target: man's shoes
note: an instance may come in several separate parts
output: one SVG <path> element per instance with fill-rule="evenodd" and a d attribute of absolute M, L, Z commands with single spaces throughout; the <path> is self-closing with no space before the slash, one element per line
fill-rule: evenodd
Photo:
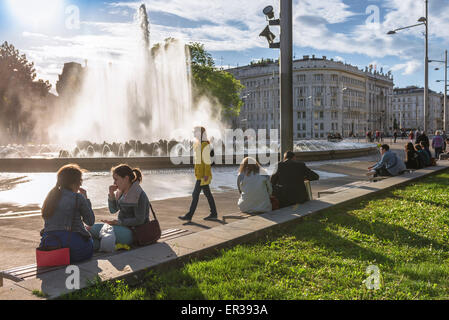
<path fill-rule="evenodd" d="M 187 214 L 183 216 L 182 216 L 177 217 L 182 220 L 189 221 L 189 222 L 191 221 L 191 217 Z"/>
<path fill-rule="evenodd" d="M 205 220 L 217 220 L 217 215 L 210 214 L 210 215 L 202 219 Z"/>

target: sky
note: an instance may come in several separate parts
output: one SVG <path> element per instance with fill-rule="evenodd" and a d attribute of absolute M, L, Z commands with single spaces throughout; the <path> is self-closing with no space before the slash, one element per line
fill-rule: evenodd
<path fill-rule="evenodd" d="M 150 34 L 152 46 L 170 36 L 187 42 L 199 42 L 204 44 L 207 51 L 211 53 L 217 66 L 229 67 L 242 66 L 263 58 L 278 59 L 280 50 L 269 49 L 266 40 L 258 36 L 268 23 L 262 11 L 267 4 L 274 7 L 276 17 L 279 17 L 279 1 L 241 0 L 149 0 L 138 1 L 90 0 L 0 0 L 0 42 L 8 41 L 35 63 L 38 78 L 51 81 L 54 87 L 64 63 L 74 61 L 82 63 L 86 60 L 113 60 L 132 48 L 135 43 L 135 13 L 142 3 L 146 4 L 150 22 Z M 297 60 L 304 55 L 326 56 L 363 68 L 371 64 L 376 65 L 377 70 L 392 71 L 395 87 L 403 87 L 411 85 L 424 86 L 424 26 L 403 30 L 394 35 L 386 35 L 389 30 L 416 24 L 418 19 L 425 15 L 425 0 L 293 0 L 293 35 L 294 55 Z M 449 0 L 429 0 L 429 58 L 433 60 L 444 60 L 444 52 L 449 46 Z M 435 81 L 444 79 L 443 64 L 431 63 L 428 83 L 433 91 L 444 91 L 444 84 Z M 273 25 L 271 30 L 279 40 L 279 28 Z"/>

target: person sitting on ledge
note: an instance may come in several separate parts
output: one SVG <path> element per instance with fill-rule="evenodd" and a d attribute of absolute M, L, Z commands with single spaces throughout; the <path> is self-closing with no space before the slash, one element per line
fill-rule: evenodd
<path fill-rule="evenodd" d="M 415 149 L 420 157 L 421 162 L 422 160 L 423 166 L 423 167 L 430 166 L 431 164 L 431 159 L 428 154 L 421 146 L 422 145 L 416 144 L 415 147 Z"/>
<path fill-rule="evenodd" d="M 420 157 L 416 150 L 411 142 L 410 142 L 405 145 L 405 164 L 407 169 L 419 169 L 423 168 L 423 166 L 420 160 Z"/>
<path fill-rule="evenodd" d="M 45 222 L 44 227 L 41 232 L 42 237 L 40 247 L 61 247 L 70 249 L 70 263 L 80 262 L 91 258 L 93 254 L 93 241 L 89 233 L 85 228 L 84 223 L 91 227 L 95 222 L 95 217 L 85 189 L 81 188 L 82 182 L 82 170 L 77 164 L 69 164 L 62 167 L 58 170 L 56 186 L 49 192 L 42 206 L 42 216 Z"/>
<path fill-rule="evenodd" d="M 429 166 L 431 166 L 432 156 L 431 152 L 430 151 L 429 147 L 425 142 L 421 141 L 419 144 L 423 150 L 428 156 L 430 160 L 430 162 Z"/>
<path fill-rule="evenodd" d="M 295 154 L 291 151 L 287 151 L 284 155 L 284 161 L 278 163 L 276 171 L 271 178 L 271 182 L 273 186 L 273 194 L 279 201 L 281 208 L 300 203 L 301 204 L 309 200 L 304 181 L 308 180 L 310 181 L 319 180 L 319 175 L 307 167 L 304 162 L 298 161 L 297 162 Z"/>
<path fill-rule="evenodd" d="M 133 169 L 129 166 L 125 164 L 121 164 L 111 169 L 113 176 L 114 184 L 109 187 L 108 206 L 111 214 L 118 213 L 118 220 L 102 220 L 102 224 L 96 224 L 89 230 L 94 239 L 94 247 L 97 251 L 100 247 L 100 232 L 105 222 L 112 226 L 118 244 L 133 245 L 133 233 L 130 227 L 136 227 L 149 222 L 150 201 L 140 185 L 142 181 L 142 172 L 138 169 Z"/>
<path fill-rule="evenodd" d="M 239 171 L 239 175 L 237 180 L 237 184 L 240 195 L 238 202 L 238 205 L 241 211 L 247 213 L 264 213 L 272 210 L 272 205 L 270 200 L 270 196 L 272 193 L 272 188 L 269 175 L 254 158 L 246 157 L 240 165 Z"/>
<path fill-rule="evenodd" d="M 373 166 L 369 167 L 367 175 L 373 175 L 374 177 L 381 176 L 396 176 L 403 173 L 406 168 L 404 162 L 398 158 L 398 156 L 390 150 L 389 145 L 383 144 L 380 148 L 380 150 L 382 157 L 380 161 Z"/>

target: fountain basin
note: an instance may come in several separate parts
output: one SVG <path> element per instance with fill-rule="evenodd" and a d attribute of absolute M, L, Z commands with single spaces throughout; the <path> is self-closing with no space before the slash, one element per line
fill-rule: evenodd
<path fill-rule="evenodd" d="M 183 157 L 184 163 L 180 164 L 175 163 L 180 163 L 181 158 L 159 157 L 104 157 L 100 158 L 6 158 L 0 159 L 0 172 L 54 172 L 64 165 L 71 163 L 76 163 L 86 170 L 93 171 L 109 171 L 112 167 L 122 163 L 126 163 L 133 167 L 137 167 L 144 170 L 161 169 L 189 168 L 193 166 L 193 157 Z M 379 151 L 376 146 L 371 147 L 350 149 L 334 150 L 308 151 L 295 152 L 298 160 L 305 161 L 316 161 L 351 158 L 364 156 L 373 154 Z M 239 165 L 243 156 L 229 155 L 221 157 L 221 164 L 216 154 L 216 167 Z M 245 154 L 244 156 L 250 156 L 259 159 L 258 154 Z M 280 160 L 280 155 L 278 152 L 276 159 Z M 269 154 L 265 154 L 264 157 L 269 157 Z"/>

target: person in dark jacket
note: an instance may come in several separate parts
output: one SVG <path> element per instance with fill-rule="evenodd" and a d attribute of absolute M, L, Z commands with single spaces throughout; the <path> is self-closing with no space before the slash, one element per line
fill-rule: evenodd
<path fill-rule="evenodd" d="M 319 175 L 314 172 L 307 167 L 304 162 L 297 161 L 295 155 L 292 151 L 287 151 L 284 156 L 284 161 L 278 163 L 276 172 L 272 175 L 271 180 L 273 187 L 273 194 L 279 201 L 281 208 L 289 206 L 294 204 L 303 203 L 309 200 L 304 183 L 305 180 L 313 181 L 319 179 Z"/>
<path fill-rule="evenodd" d="M 428 149 L 429 149 L 430 145 L 429 139 L 425 132 L 424 131 L 417 137 L 416 144 L 420 144 L 422 143 L 425 148 Z"/>
<path fill-rule="evenodd" d="M 432 156 L 430 150 L 429 151 L 429 146 L 424 143 L 426 142 L 421 141 L 419 144 L 423 150 L 428 156 L 431 162 L 431 160 Z"/>
<path fill-rule="evenodd" d="M 422 167 L 430 166 L 431 164 L 431 160 L 427 153 L 428 152 L 425 152 L 419 144 L 416 144 L 415 146 L 415 150 L 416 150 L 419 156 L 421 162 L 423 166 Z"/>
<path fill-rule="evenodd" d="M 422 168 L 419 156 L 412 143 L 410 142 L 406 144 L 405 149 L 405 162 L 404 160 L 407 169 L 420 169 Z"/>
<path fill-rule="evenodd" d="M 70 263 L 80 262 L 91 258 L 93 254 L 93 241 L 84 224 L 91 226 L 95 224 L 95 217 L 85 189 L 81 188 L 82 182 L 82 170 L 77 164 L 69 164 L 60 168 L 57 174 L 57 182 L 55 186 L 48 194 L 42 206 L 42 216 L 44 220 L 44 228 L 41 232 L 42 237 L 40 247 L 56 247 L 69 248 L 70 252 Z"/>

